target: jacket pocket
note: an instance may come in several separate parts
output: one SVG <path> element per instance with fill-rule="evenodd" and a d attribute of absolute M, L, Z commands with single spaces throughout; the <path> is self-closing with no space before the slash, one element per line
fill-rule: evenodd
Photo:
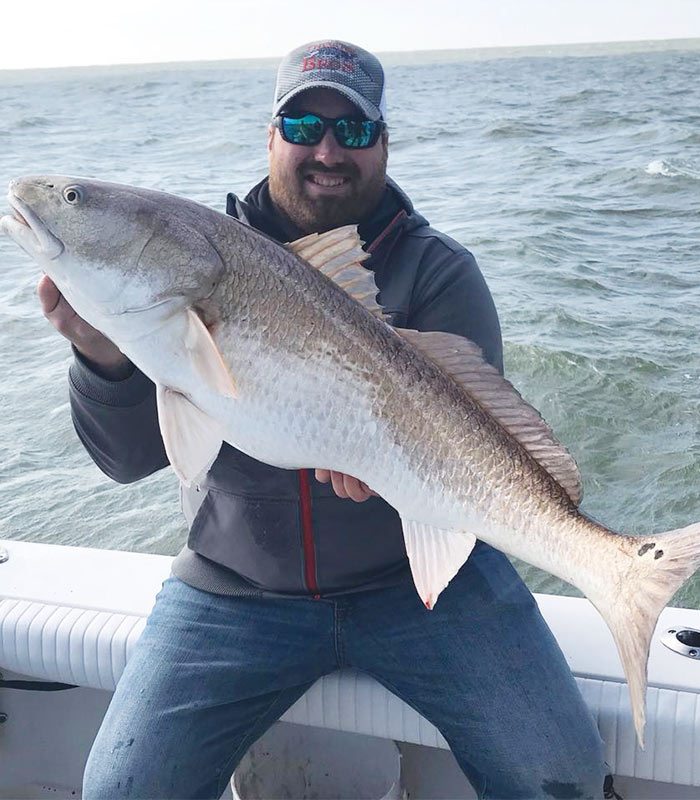
<path fill-rule="evenodd" d="M 306 591 L 303 576 L 303 568 L 298 499 L 274 499 L 239 495 L 210 488 L 191 526 L 188 542 L 188 547 L 203 556 L 234 571 L 259 588 L 278 592 L 301 593 Z"/>

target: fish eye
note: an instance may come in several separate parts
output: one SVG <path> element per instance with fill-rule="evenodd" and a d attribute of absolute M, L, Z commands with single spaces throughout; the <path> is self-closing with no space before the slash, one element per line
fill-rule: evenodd
<path fill-rule="evenodd" d="M 63 191 L 63 197 L 66 202 L 72 205 L 77 205 L 83 200 L 84 194 L 82 188 L 78 186 L 68 186 Z"/>

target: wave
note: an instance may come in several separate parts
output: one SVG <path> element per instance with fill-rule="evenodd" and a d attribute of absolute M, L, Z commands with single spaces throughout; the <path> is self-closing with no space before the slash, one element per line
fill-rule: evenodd
<path fill-rule="evenodd" d="M 20 119 L 15 125 L 16 128 L 21 129 L 42 128 L 49 127 L 53 124 L 51 118 L 42 116 L 32 116 Z"/>
<path fill-rule="evenodd" d="M 684 138 L 679 140 L 679 143 L 684 144 L 700 144 L 700 132 L 691 130 L 686 135 Z"/>
<path fill-rule="evenodd" d="M 506 122 L 497 125 L 486 132 L 486 135 L 498 138 L 514 138 L 526 136 L 530 136 L 534 134 L 541 135 L 549 135 L 554 133 L 555 129 L 554 125 L 546 123 L 538 123 L 526 121 L 516 121 L 512 122 Z"/>
<path fill-rule="evenodd" d="M 557 99 L 557 103 L 563 104 L 583 102 L 588 101 L 594 98 L 606 96 L 614 96 L 615 93 L 609 89 L 588 87 L 583 89 L 566 94 L 560 95 Z"/>
<path fill-rule="evenodd" d="M 135 142 L 135 147 L 148 147 L 154 145 L 159 144 L 164 140 L 160 137 L 156 136 L 150 136 L 140 141 Z"/>
<path fill-rule="evenodd" d="M 696 180 L 700 180 L 700 168 L 690 162 L 678 161 L 673 162 L 669 160 L 660 159 L 651 161 L 644 170 L 648 175 L 668 177 L 684 177 Z"/>

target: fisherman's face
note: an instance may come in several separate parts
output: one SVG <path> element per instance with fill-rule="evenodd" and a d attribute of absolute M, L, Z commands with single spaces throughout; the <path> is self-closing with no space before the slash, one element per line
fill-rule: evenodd
<path fill-rule="evenodd" d="M 273 202 L 303 233 L 322 232 L 344 225 L 356 223 L 376 209 L 385 185 L 388 144 L 387 134 L 383 132 L 376 144 L 370 148 L 355 150 L 340 147 L 330 129 L 326 131 L 321 141 L 315 146 L 294 145 L 283 140 L 278 129 L 270 125 L 268 138 L 270 191 Z M 330 118 L 358 114 L 358 109 L 342 95 L 330 89 L 314 88 L 302 93 L 284 110 L 288 113 L 315 113 Z"/>

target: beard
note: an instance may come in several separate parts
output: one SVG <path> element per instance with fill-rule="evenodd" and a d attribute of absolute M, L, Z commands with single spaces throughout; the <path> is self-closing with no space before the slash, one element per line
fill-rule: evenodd
<path fill-rule="evenodd" d="M 270 164 L 269 185 L 270 195 L 274 204 L 293 224 L 303 234 L 324 232 L 341 226 L 358 223 L 377 208 L 385 186 L 386 177 L 387 149 L 383 147 L 382 158 L 375 171 L 363 179 L 355 163 L 348 162 L 329 169 L 312 158 L 292 166 L 272 158 Z M 307 175 L 310 171 L 346 177 L 350 179 L 350 190 L 341 196 L 311 196 L 307 190 Z"/>

